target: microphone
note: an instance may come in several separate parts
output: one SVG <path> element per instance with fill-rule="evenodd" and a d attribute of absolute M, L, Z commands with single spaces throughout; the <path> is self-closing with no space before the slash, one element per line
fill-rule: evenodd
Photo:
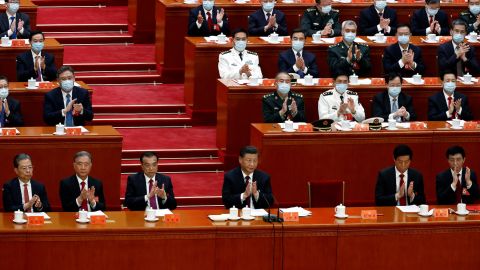
<path fill-rule="evenodd" d="M 271 214 L 271 206 L 266 197 L 264 194 L 265 193 L 261 193 L 263 199 L 264 199 L 268 206 L 268 215 L 262 217 L 265 222 L 271 223 L 274 222 L 283 222 L 283 218 L 279 218 L 279 208 L 277 208 L 277 215 L 275 215 Z M 274 199 L 274 203 L 276 200 L 273 194 L 272 193 L 272 198 Z"/>

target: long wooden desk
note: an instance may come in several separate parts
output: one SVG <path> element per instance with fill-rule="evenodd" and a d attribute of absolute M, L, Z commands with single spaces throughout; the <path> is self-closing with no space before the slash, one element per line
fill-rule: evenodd
<path fill-rule="evenodd" d="M 19 127 L 20 135 L 14 136 L 0 136 L 0 163 L 3 168 L 0 172 L 1 185 L 16 176 L 13 169 L 13 159 L 15 155 L 23 152 L 29 154 L 32 158 L 32 162 L 34 167 L 33 178 L 45 184 L 52 209 L 57 210 L 61 209 L 59 194 L 59 184 L 61 180 L 74 174 L 73 165 L 73 157 L 76 152 L 84 150 L 90 152 L 93 157 L 92 177 L 99 179 L 103 182 L 106 202 L 108 209 L 115 210 L 120 208 L 120 202 L 119 198 L 120 186 L 122 135 L 110 126 L 85 126 L 91 132 L 78 136 L 58 136 L 51 134 L 55 131 L 55 127 Z"/>
<path fill-rule="evenodd" d="M 194 4 L 183 4 L 183 0 L 157 0 L 156 13 L 156 54 L 157 64 L 162 65 L 162 78 L 169 83 L 174 83 L 182 82 L 184 77 L 183 46 L 183 37 L 187 35 L 189 10 L 201 4 L 201 2 Z M 248 16 L 256 10 L 260 8 L 260 1 L 251 1 L 247 4 L 240 4 L 227 0 L 217 0 L 214 5 L 225 9 L 229 19 L 230 29 L 233 30 L 240 27 L 246 29 L 248 28 Z M 314 0 L 296 0 L 291 4 L 277 2 L 275 7 L 285 13 L 289 32 L 299 26 L 301 17 L 306 9 L 314 5 Z M 343 21 L 349 19 L 358 21 L 361 10 L 372 4 L 372 1 L 362 0 L 352 2 L 345 4 L 337 3 L 333 3 L 333 8 L 340 10 L 340 20 Z M 410 14 L 417 9 L 424 8 L 425 1 L 404 1 L 400 0 L 399 3 L 387 4 L 397 10 L 398 22 L 408 23 Z M 461 11 L 468 9 L 465 3 L 457 3 L 454 2 L 442 3 L 441 9 L 456 18 Z M 185 60 L 190 59 L 185 56 Z"/>
<path fill-rule="evenodd" d="M 231 168 L 237 164 L 238 151 L 243 146 L 249 143 L 249 127 L 250 123 L 258 123 L 263 122 L 262 105 L 262 101 L 263 95 L 276 91 L 274 86 L 269 85 L 265 86 L 253 87 L 237 84 L 232 80 L 217 80 L 217 147 L 224 151 L 226 168 Z M 428 98 L 442 89 L 439 78 L 424 78 L 430 85 L 417 86 L 409 84 L 404 81 L 402 91 L 413 97 L 413 103 L 418 120 L 427 120 L 428 102 Z M 291 90 L 303 94 L 307 121 L 312 122 L 318 119 L 318 101 L 320 94 L 329 89 L 334 87 L 330 85 L 318 85 L 314 86 L 293 86 Z M 377 93 L 387 90 L 385 85 L 376 86 L 364 85 L 362 86 L 350 86 L 349 89 L 358 92 L 362 104 L 365 110 L 367 118 L 371 116 L 371 106 L 373 98 Z M 480 84 L 466 85 L 458 82 L 457 91 L 464 93 L 468 96 L 470 107 L 476 119 L 480 118 Z M 321 79 L 327 81 L 331 81 L 331 79 Z"/>
<path fill-rule="evenodd" d="M 24 13 L 28 15 L 30 19 L 30 25 L 31 29 L 36 29 L 37 19 L 37 10 L 38 6 L 34 4 L 31 0 L 20 0 L 20 5 L 19 12 Z M 1 13 L 5 13 L 6 7 L 6 5 L 0 5 L 0 11 Z"/>
<path fill-rule="evenodd" d="M 37 226 L 17 225 L 11 222 L 12 214 L 0 213 L 0 249 L 0 265 L 3 270 L 13 266 L 17 269 L 45 268 L 62 269 L 84 269 L 90 266 L 107 269 L 126 269 L 150 267 L 153 263 L 164 269 L 245 269 L 246 265 L 254 265 L 254 269 L 303 270 L 320 268 L 325 270 L 378 269 L 388 264 L 391 270 L 400 270 L 412 265 L 421 269 L 475 269 L 480 260 L 477 255 L 480 237 L 480 219 L 479 215 L 459 216 L 452 215 L 447 218 L 425 218 L 412 214 L 405 214 L 392 207 L 368 208 L 364 209 L 376 209 L 380 215 L 377 220 L 362 220 L 358 218 L 362 209 L 350 207 L 346 212 L 352 217 L 342 221 L 333 217 L 333 209 L 324 208 L 312 209 L 313 216 L 300 218 L 299 222 L 289 222 L 270 224 L 258 219 L 250 222 L 241 221 L 211 222 L 206 215 L 227 212 L 219 210 L 175 210 L 181 217 L 180 223 L 170 224 L 162 222 L 148 223 L 143 220 L 143 212 L 107 212 L 110 221 L 103 225 L 79 224 L 75 222 L 73 213 L 50 213 L 51 223 Z M 408 259 L 398 260 L 398 254 L 409 250 Z M 160 245 L 164 248 L 160 251 L 151 253 Z M 432 256 L 442 256 L 438 260 Z"/>
<path fill-rule="evenodd" d="M 156 25 L 155 10 L 156 0 L 128 0 L 128 15 L 129 31 L 133 32 L 134 43 L 151 43 L 155 42 L 155 29 Z"/>
<path fill-rule="evenodd" d="M 480 129 L 453 131 L 446 122 L 428 122 L 428 128 L 424 130 L 373 131 L 363 132 L 306 132 L 284 133 L 277 124 L 252 124 L 250 141 L 252 145 L 257 146 L 260 152 L 260 159 L 259 168 L 269 173 L 272 179 L 272 189 L 280 203 L 291 205 L 306 205 L 308 200 L 307 193 L 307 182 L 337 179 L 346 182 L 345 200 L 347 205 L 374 205 L 374 191 L 378 171 L 393 164 L 393 148 L 399 144 L 407 144 L 413 149 L 413 161 L 410 166 L 417 169 L 423 174 L 427 202 L 432 203 L 436 202 L 435 183 L 435 175 L 449 167 L 444 154 L 447 148 L 457 144 L 463 146 L 467 154 L 466 165 L 476 171 L 480 170 L 477 165 L 480 161 Z"/>
<path fill-rule="evenodd" d="M 20 54 L 26 51 L 30 51 L 30 45 L 26 45 L 22 47 L 0 47 L 0 62 L 2 63 L 0 66 L 0 74 L 4 75 L 8 77 L 10 81 L 16 81 L 16 57 Z M 63 66 L 64 47 L 57 40 L 50 38 L 45 38 L 45 51 L 50 53 L 54 55 L 57 68 Z"/>
<path fill-rule="evenodd" d="M 40 89 L 32 90 L 26 89 L 27 83 L 21 82 L 9 82 L 9 95 L 20 101 L 23 119 L 24 121 L 24 126 L 44 126 L 43 113 L 44 95 L 52 89 Z M 81 81 L 77 81 L 81 87 L 88 90 L 90 95 L 90 99 L 92 99 L 93 91 L 90 86 Z"/>

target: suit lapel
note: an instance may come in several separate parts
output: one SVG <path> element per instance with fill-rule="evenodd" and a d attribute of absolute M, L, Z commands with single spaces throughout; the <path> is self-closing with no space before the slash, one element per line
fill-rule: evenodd
<path fill-rule="evenodd" d="M 388 91 L 387 91 L 384 96 L 384 105 L 385 103 L 387 107 L 386 110 L 390 115 L 391 111 L 391 105 L 389 96 Z"/>
<path fill-rule="evenodd" d="M 22 204 L 22 198 L 21 191 L 20 182 L 18 178 L 15 178 L 15 179 L 13 183 L 14 187 L 12 189 L 14 193 L 14 199 L 19 203 L 17 204 Z"/>
<path fill-rule="evenodd" d="M 143 194 L 148 194 L 147 188 L 146 186 L 146 182 L 147 178 L 146 180 L 144 173 L 140 174 L 140 177 L 138 177 L 138 185 L 140 185 L 139 189 L 143 191 L 142 195 Z"/>
<path fill-rule="evenodd" d="M 390 190 L 396 193 L 396 175 L 395 166 L 393 166 L 389 172 L 388 180 L 389 179 L 393 179 L 393 181 L 389 181 Z"/>

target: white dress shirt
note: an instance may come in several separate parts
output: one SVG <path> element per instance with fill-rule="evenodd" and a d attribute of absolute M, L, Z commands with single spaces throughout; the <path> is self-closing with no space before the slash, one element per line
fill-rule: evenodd
<path fill-rule="evenodd" d="M 32 194 L 32 190 L 31 183 L 30 179 L 27 183 L 22 182 L 19 178 L 19 183 L 21 194 L 22 202 L 25 208 L 25 204 L 29 202 L 24 200 L 25 197 L 24 194 L 24 184 L 27 184 L 28 194 L 29 201 L 31 199 L 33 195 Z M 30 209 L 30 212 L 33 212 L 33 205 Z M 23 210 L 25 209 L 20 209 Z"/>
<path fill-rule="evenodd" d="M 396 185 L 396 192 L 395 196 L 397 201 L 397 205 L 400 205 L 400 201 L 398 197 L 398 195 L 400 191 L 400 174 L 401 174 L 395 166 Z M 404 185 L 404 195 L 406 199 L 407 205 L 409 205 L 410 198 L 408 196 L 408 169 L 402 174 L 404 175 L 403 179 L 405 184 Z M 411 200 L 413 200 L 414 197 L 413 196 Z"/>
<path fill-rule="evenodd" d="M 145 181 L 146 186 L 146 190 L 147 192 L 144 198 L 147 203 L 147 208 L 151 207 L 150 205 L 150 201 L 148 197 L 148 195 L 150 191 L 149 187 L 150 183 L 149 184 L 150 179 L 152 179 L 154 185 L 156 181 L 155 176 L 154 177 L 150 178 L 146 175 L 144 173 L 144 175 L 146 182 Z M 160 209 L 160 206 L 158 196 L 154 195 L 158 209 Z M 165 199 L 161 200 L 162 204 L 165 204 L 168 198 L 166 195 Z"/>
<path fill-rule="evenodd" d="M 93 206 L 90 205 L 90 201 L 87 200 L 87 205 L 89 213 L 91 210 L 92 212 L 92 207 L 95 208 L 96 204 L 96 203 L 95 199 L 93 202 Z M 76 176 L 79 186 L 80 191 L 82 191 L 82 184 L 83 180 L 77 175 Z M 84 182 L 85 182 L 85 189 L 89 190 L 88 189 L 88 175 L 87 177 Z M 76 200 L 77 206 L 80 207 L 81 207 L 81 203 L 78 202 L 78 200 Z"/>

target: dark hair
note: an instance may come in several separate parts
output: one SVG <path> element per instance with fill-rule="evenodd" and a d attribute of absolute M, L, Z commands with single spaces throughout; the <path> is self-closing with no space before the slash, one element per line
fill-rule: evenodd
<path fill-rule="evenodd" d="M 393 80 L 398 77 L 400 78 L 400 83 L 402 83 L 402 77 L 400 73 L 394 72 L 389 73 L 386 77 L 386 83 L 388 83 L 392 80 Z"/>
<path fill-rule="evenodd" d="M 297 28 L 295 29 L 294 29 L 291 35 L 292 40 L 293 39 L 293 35 L 296 33 L 302 33 L 304 36 L 305 38 L 306 35 L 303 29 L 301 28 Z"/>
<path fill-rule="evenodd" d="M 143 158 L 148 157 L 146 158 L 154 157 L 158 160 L 158 156 L 155 152 L 151 151 L 146 151 L 141 154 L 140 159 L 140 160 L 143 165 Z"/>
<path fill-rule="evenodd" d="M 240 151 L 240 157 L 242 157 L 242 158 L 247 154 L 258 154 L 258 151 L 256 147 L 254 146 L 248 145 L 250 146 L 247 146 L 243 147 Z"/>
<path fill-rule="evenodd" d="M 425 0 L 426 4 L 433 4 L 440 3 L 440 0 Z"/>
<path fill-rule="evenodd" d="M 0 75 L 0 80 L 4 80 L 8 82 L 7 83 L 9 82 L 7 77 L 3 75 Z"/>
<path fill-rule="evenodd" d="M 32 30 L 31 34 L 30 32 L 29 40 L 31 43 L 33 36 L 40 34 L 41 34 L 43 39 L 45 39 L 44 33 L 42 31 L 38 30 Z"/>
<path fill-rule="evenodd" d="M 454 27 L 454 26 L 459 25 L 460 25 L 464 26 L 465 30 L 468 30 L 468 26 L 466 22 L 462 19 L 456 19 L 452 21 L 451 25 L 451 29 L 455 28 Z"/>
<path fill-rule="evenodd" d="M 449 156 L 452 156 L 457 154 L 461 154 L 464 159 L 466 155 L 465 152 L 465 150 L 460 146 L 456 145 L 447 149 L 446 153 L 446 157 L 448 160 Z"/>
<path fill-rule="evenodd" d="M 28 154 L 24 153 L 19 153 L 21 154 L 18 154 L 14 157 L 13 162 L 14 168 L 18 168 L 19 164 L 20 161 L 25 160 L 27 159 L 31 161 L 32 160 L 30 156 Z"/>
<path fill-rule="evenodd" d="M 232 33 L 232 37 L 234 38 L 237 33 L 245 33 L 248 38 L 248 33 L 245 29 L 241 28 L 239 28 L 235 29 Z"/>
<path fill-rule="evenodd" d="M 57 78 L 59 78 L 60 74 L 64 73 L 64 72 L 68 71 L 72 72 L 73 75 L 75 73 L 73 68 L 72 67 L 68 65 L 63 65 L 65 66 L 61 66 L 57 71 Z"/>
<path fill-rule="evenodd" d="M 456 78 L 456 74 L 453 70 L 447 69 L 446 70 L 442 70 L 440 73 L 440 78 L 443 82 L 444 78 L 444 76 L 448 74 L 453 74 Z"/>
<path fill-rule="evenodd" d="M 397 29 L 402 27 L 406 27 L 410 30 L 408 31 L 411 31 L 410 25 L 405 23 L 401 23 L 397 24 Z"/>
<path fill-rule="evenodd" d="M 81 151 L 77 152 L 74 156 L 73 162 L 74 160 L 74 163 L 77 159 L 77 158 L 86 156 L 87 157 L 91 160 L 89 161 L 92 162 L 92 157 L 90 153 L 86 151 Z"/>
<path fill-rule="evenodd" d="M 340 70 L 332 73 L 332 77 L 335 81 L 339 76 L 346 76 L 348 78 L 349 76 L 350 75 L 345 72 Z"/>
<path fill-rule="evenodd" d="M 409 146 L 408 146 L 404 144 L 401 144 L 396 146 L 393 152 L 394 157 L 395 161 L 398 157 L 403 156 L 409 156 L 410 159 L 414 158 L 413 157 L 413 153 Z"/>

